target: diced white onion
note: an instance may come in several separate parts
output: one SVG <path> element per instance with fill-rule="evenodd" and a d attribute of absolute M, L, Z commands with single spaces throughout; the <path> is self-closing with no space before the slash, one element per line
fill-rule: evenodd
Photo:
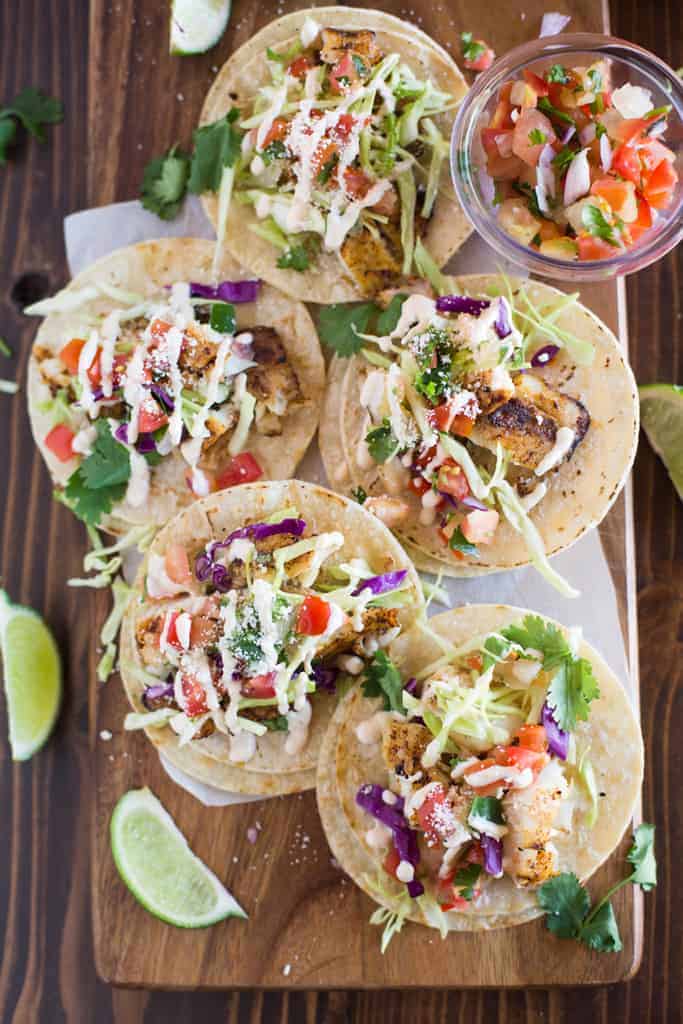
<path fill-rule="evenodd" d="M 583 148 L 575 157 L 570 164 L 566 176 L 564 188 L 564 206 L 569 206 L 588 193 L 590 189 L 590 170 L 588 162 L 587 150 Z"/>

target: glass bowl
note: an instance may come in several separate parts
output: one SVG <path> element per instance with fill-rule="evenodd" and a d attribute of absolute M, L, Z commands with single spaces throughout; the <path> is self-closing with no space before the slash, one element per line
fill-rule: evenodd
<path fill-rule="evenodd" d="M 475 229 L 497 253 L 506 259 L 542 276 L 579 282 L 604 279 L 637 271 L 662 257 L 678 243 L 683 234 L 683 83 L 672 69 L 650 52 L 618 38 L 588 33 L 576 33 L 538 39 L 513 49 L 495 62 L 490 69 L 479 76 L 463 101 L 454 125 L 451 143 L 451 173 L 460 204 Z M 606 60 L 610 66 L 613 88 L 629 83 L 642 86 L 650 91 L 654 108 L 671 105 L 664 142 L 675 154 L 679 178 L 672 203 L 666 210 L 659 211 L 654 224 L 631 248 L 623 250 L 613 257 L 600 260 L 570 261 L 545 255 L 515 240 L 498 223 L 491 179 L 486 171 L 486 159 L 479 130 L 488 125 L 501 88 L 508 80 L 521 77 L 525 68 L 540 74 L 552 64 L 561 63 L 567 66 L 588 66 L 599 59 Z"/>

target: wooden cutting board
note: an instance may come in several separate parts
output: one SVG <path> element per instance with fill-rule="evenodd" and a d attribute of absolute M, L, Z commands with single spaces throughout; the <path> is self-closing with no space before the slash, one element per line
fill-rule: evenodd
<path fill-rule="evenodd" d="M 618 955 L 594 955 L 577 944 L 553 939 L 540 921 L 487 935 L 452 935 L 444 942 L 433 932 L 410 924 L 381 957 L 378 930 L 367 923 L 374 906 L 334 864 L 317 816 L 314 793 L 209 810 L 171 782 L 143 734 L 124 734 L 121 724 L 128 707 L 117 676 L 101 687 L 95 681 L 95 651 L 91 658 L 91 740 L 96 780 L 92 813 L 92 881 L 95 954 L 98 972 L 104 980 L 118 985 L 170 988 L 445 988 L 603 984 L 629 978 L 639 966 L 642 946 L 642 896 L 629 886 L 613 900 L 624 944 Z M 217 49 L 200 58 L 167 57 L 167 8 L 150 0 L 92 0 L 91 11 L 90 194 L 95 205 L 135 196 L 145 162 L 180 138 L 187 140 L 213 76 L 230 53 L 272 18 L 306 4 L 236 0 L 229 29 Z M 114 804 L 126 790 L 147 784 L 170 812 L 195 852 L 223 879 L 249 913 L 249 922 L 227 921 L 207 930 L 182 932 L 158 921 L 137 904 L 118 876 L 110 854 L 109 821 Z M 537 35 L 546 2 L 526 0 L 520 5 L 478 3 L 474 0 L 412 0 L 409 6 L 390 0 L 379 8 L 412 20 L 458 56 L 460 31 L 470 30 L 489 41 L 499 53 Z M 634 595 L 634 556 L 631 497 L 627 489 L 600 530 L 615 581 L 631 670 L 630 684 L 637 703 L 637 644 Z M 583 289 L 582 299 L 626 341 L 623 288 L 615 283 Z M 572 16 L 572 30 L 606 31 L 607 9 L 584 0 L 562 0 L 557 6 Z M 620 877 L 628 839 L 590 883 L 601 894 Z M 93 600 L 93 636 L 97 635 L 108 601 L 101 595 Z M 246 835 L 253 827 L 259 837 L 252 845 Z M 98 738 L 103 729 L 114 734 L 109 742 Z"/>

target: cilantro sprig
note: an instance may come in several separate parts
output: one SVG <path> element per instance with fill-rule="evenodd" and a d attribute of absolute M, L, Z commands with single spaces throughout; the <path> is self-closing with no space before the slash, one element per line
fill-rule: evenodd
<path fill-rule="evenodd" d="M 362 687 L 364 696 L 371 698 L 383 697 L 384 710 L 405 713 L 403 701 L 403 681 L 400 673 L 385 651 L 381 649 L 376 651 L 370 664 L 366 666 Z"/>
<path fill-rule="evenodd" d="M 393 431 L 388 417 L 384 419 L 381 425 L 368 432 L 365 439 L 369 452 L 375 462 L 382 464 L 388 461 L 396 454 L 399 449 L 399 443 Z"/>
<path fill-rule="evenodd" d="M 590 895 L 574 873 L 563 873 L 548 880 L 538 889 L 538 903 L 546 913 L 546 927 L 558 937 L 576 939 L 597 952 L 618 952 L 623 948 L 611 901 L 612 895 L 629 883 L 640 885 L 644 892 L 650 891 L 657 883 L 656 866 L 654 847 L 654 825 L 643 823 L 635 830 L 633 843 L 625 859 L 634 866 L 630 874 L 611 888 L 595 906 L 591 907 Z"/>
<path fill-rule="evenodd" d="M 402 306 L 407 296 L 400 294 L 393 296 L 387 308 L 383 309 L 371 302 L 356 304 L 332 304 L 321 309 L 318 319 L 318 333 L 323 344 L 334 351 L 341 357 L 348 357 L 360 351 L 363 346 L 363 340 L 359 335 L 373 333 L 379 336 L 387 336 L 394 330 L 400 318 Z"/>
<path fill-rule="evenodd" d="M 461 32 L 462 55 L 464 59 L 471 62 L 475 62 L 486 51 L 486 47 L 481 41 L 474 40 L 472 32 Z"/>
<path fill-rule="evenodd" d="M 587 204 L 582 208 L 581 218 L 584 226 L 590 234 L 603 240 L 614 247 L 618 247 L 619 244 L 615 236 L 613 228 L 606 219 L 599 207 L 592 204 Z"/>
<path fill-rule="evenodd" d="M 163 156 L 152 160 L 145 167 L 141 189 L 141 199 L 143 207 L 164 220 L 171 220 L 177 215 L 185 195 L 190 171 L 190 157 L 174 146 Z"/>
<path fill-rule="evenodd" d="M 113 437 L 107 419 L 101 418 L 95 421 L 97 436 L 88 455 L 74 473 L 70 476 L 61 498 L 81 520 L 90 526 L 97 526 L 104 515 L 108 514 L 115 503 L 123 499 L 131 472 L 129 451 Z"/>
<path fill-rule="evenodd" d="M 503 637 L 523 648 L 537 651 L 542 654 L 544 672 L 553 673 L 547 695 L 548 704 L 559 727 L 565 731 L 573 731 L 578 720 L 588 720 L 589 704 L 601 694 L 590 662 L 574 654 L 565 637 L 559 629 L 539 616 L 526 615 L 521 626 L 513 624 L 500 632 Z"/>
<path fill-rule="evenodd" d="M 546 73 L 546 80 L 553 83 L 566 84 L 569 82 L 569 77 L 566 68 L 558 63 L 550 67 Z"/>
<path fill-rule="evenodd" d="M 472 863 L 458 870 L 455 875 L 454 880 L 454 886 L 459 887 L 459 896 L 469 902 L 474 898 L 474 889 L 479 878 L 482 870 L 481 866 L 476 863 Z"/>
<path fill-rule="evenodd" d="M 458 526 L 452 531 L 448 544 L 450 550 L 458 551 L 466 555 L 477 558 L 481 556 L 475 544 L 468 541 L 465 537 L 460 526 Z"/>
<path fill-rule="evenodd" d="M 0 109 L 0 164 L 6 164 L 8 157 L 8 150 L 16 140 L 18 126 L 21 125 L 26 131 L 40 142 L 45 142 L 44 126 L 59 123 L 63 120 L 64 110 L 61 101 L 47 95 L 39 89 L 29 87 L 22 90 L 9 105 Z"/>

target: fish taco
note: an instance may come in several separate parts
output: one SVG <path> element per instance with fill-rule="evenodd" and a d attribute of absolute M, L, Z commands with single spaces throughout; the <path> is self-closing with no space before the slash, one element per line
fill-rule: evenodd
<path fill-rule="evenodd" d="M 410 550 L 418 567 L 453 575 L 474 575 L 533 563 L 545 577 L 570 597 L 577 593 L 555 573 L 548 560 L 602 520 L 622 488 L 635 456 L 639 419 L 635 380 L 614 334 L 577 299 L 542 283 L 513 281 L 497 274 L 440 281 L 443 287 L 457 292 L 437 296 L 425 288 L 386 295 L 389 306 L 377 319 L 379 330 L 349 338 L 340 333 L 343 356 L 335 355 L 329 369 L 326 402 L 321 419 L 320 446 L 328 477 L 335 490 L 366 494 L 366 507 L 382 518 Z"/>
<path fill-rule="evenodd" d="M 451 55 L 415 26 L 380 11 L 329 6 L 288 14 L 267 26 L 236 51 L 225 64 L 206 98 L 195 142 L 221 161 L 217 171 L 197 176 L 189 187 L 202 192 L 206 210 L 216 227 L 219 241 L 254 273 L 297 298 L 320 303 L 349 301 L 372 294 L 412 274 L 415 240 L 421 239 L 441 267 L 471 231 L 453 196 L 448 169 L 448 147 L 455 110 L 468 88 Z"/>
<path fill-rule="evenodd" d="M 113 252 L 77 276 L 64 291 L 29 310 L 45 317 L 34 343 L 28 370 L 29 413 L 34 437 L 63 499 L 86 524 L 120 535 L 141 525 L 160 525 L 197 496 L 240 483 L 292 476 L 315 432 L 324 385 L 324 367 L 315 328 L 304 306 L 248 275 L 230 255 L 221 256 L 216 279 L 211 272 L 213 244 L 199 239 L 179 238 L 142 243 Z"/>
<path fill-rule="evenodd" d="M 643 772 L 642 738 L 631 703 L 619 680 L 580 633 L 539 615 L 502 605 L 471 605 L 431 617 L 429 624 L 403 633 L 339 705 L 322 744 L 318 772 L 318 805 L 331 850 L 343 869 L 381 906 L 371 920 L 385 926 L 383 948 L 406 919 L 447 932 L 489 929 L 523 923 L 543 913 L 538 901 L 538 887 L 561 872 L 573 872 L 581 881 L 591 875 L 617 846 L 631 819 L 638 798 Z"/>
<path fill-rule="evenodd" d="M 238 792 L 259 794 L 294 792 L 313 787 L 319 744 L 340 693 L 423 607 L 418 578 L 402 548 L 385 527 L 356 504 L 308 482 L 288 481 L 252 484 L 206 497 L 180 513 L 155 538 L 139 573 L 122 627 L 120 670 L 127 695 L 135 710 L 127 719 L 127 728 L 145 728 L 152 741 L 176 766 L 204 782 Z"/>

